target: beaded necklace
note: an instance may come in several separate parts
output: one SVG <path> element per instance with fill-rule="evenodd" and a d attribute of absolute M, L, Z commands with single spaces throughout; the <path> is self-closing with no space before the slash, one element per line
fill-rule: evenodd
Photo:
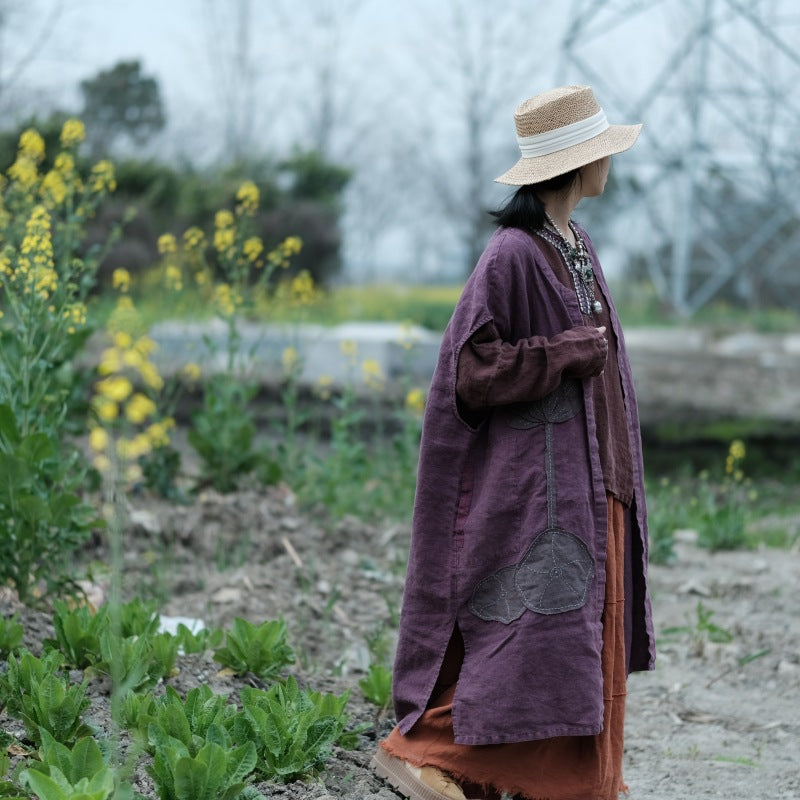
<path fill-rule="evenodd" d="M 594 273 L 588 251 L 584 242 L 576 227 L 570 218 L 569 224 L 570 229 L 575 237 L 576 244 L 572 246 L 550 216 L 545 211 L 545 216 L 550 228 L 542 227 L 538 232 L 559 251 L 571 276 L 580 308 L 583 314 L 588 316 L 600 313 L 603 305 L 595 298 L 594 283 Z"/>

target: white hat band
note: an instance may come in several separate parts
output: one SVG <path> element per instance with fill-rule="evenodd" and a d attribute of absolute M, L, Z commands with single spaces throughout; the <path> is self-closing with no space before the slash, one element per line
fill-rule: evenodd
<path fill-rule="evenodd" d="M 525 137 L 516 136 L 518 141 L 523 158 L 532 158 L 550 154 L 584 142 L 598 135 L 610 127 L 603 109 L 583 120 L 545 132 Z"/>

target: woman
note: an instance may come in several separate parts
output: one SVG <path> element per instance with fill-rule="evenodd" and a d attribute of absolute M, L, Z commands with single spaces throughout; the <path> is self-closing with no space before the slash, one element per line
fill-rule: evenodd
<path fill-rule="evenodd" d="M 394 700 L 398 726 L 379 748 L 372 766 L 396 788 L 415 800 L 512 796 L 534 800 L 616 800 L 621 789 L 626 674 L 654 666 L 654 640 L 646 581 L 647 541 L 640 435 L 632 377 L 617 316 L 592 243 L 570 216 L 579 199 L 603 193 L 612 155 L 632 147 L 642 126 L 609 125 L 590 88 L 570 85 L 525 100 L 514 113 L 522 158 L 497 181 L 520 187 L 496 217 L 498 228 L 466 285 L 445 333 L 428 400 L 422 438 L 412 540 L 394 675 Z"/>

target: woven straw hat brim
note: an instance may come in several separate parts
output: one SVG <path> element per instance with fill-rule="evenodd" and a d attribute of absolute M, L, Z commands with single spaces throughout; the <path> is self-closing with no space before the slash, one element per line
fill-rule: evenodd
<path fill-rule="evenodd" d="M 545 155 L 532 158 L 522 158 L 510 169 L 494 180 L 499 183 L 520 186 L 541 182 L 578 168 L 604 157 L 613 155 L 629 149 L 638 138 L 642 124 L 633 125 L 611 125 L 600 134 L 582 143 Z"/>

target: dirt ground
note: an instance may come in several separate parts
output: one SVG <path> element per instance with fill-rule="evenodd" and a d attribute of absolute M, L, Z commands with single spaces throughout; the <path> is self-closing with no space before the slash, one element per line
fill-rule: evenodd
<path fill-rule="evenodd" d="M 134 497 L 125 538 L 126 595 L 155 593 L 164 599 L 162 614 L 202 619 L 207 625 L 226 626 L 238 615 L 257 622 L 280 616 L 286 619 L 298 659 L 294 672 L 301 681 L 322 692 L 352 690 L 349 706 L 352 721 L 371 723 L 357 751 L 336 751 L 325 773 L 310 783 L 258 785 L 265 796 L 291 800 L 329 800 L 336 798 L 391 800 L 398 796 L 374 776 L 367 765 L 377 742 L 392 727 L 392 719 L 365 701 L 356 685 L 376 653 L 390 657 L 402 590 L 403 566 L 409 538 L 408 525 L 369 525 L 351 518 L 333 522 L 323 513 L 301 513 L 288 489 L 275 488 L 223 495 L 207 491 L 188 506 Z M 681 535 L 674 564 L 651 568 L 655 623 L 659 639 L 659 660 L 655 672 L 633 675 L 629 682 L 625 776 L 630 786 L 630 800 L 696 798 L 797 800 L 800 796 L 800 620 L 796 598 L 800 577 L 800 551 L 769 551 L 711 554 L 695 547 L 690 531 Z M 182 657 L 179 674 L 168 681 L 181 693 L 203 682 L 219 693 L 235 693 L 242 680 L 220 675 L 210 655 Z M 53 634 L 46 615 L 16 608 L 7 597 L 0 605 L 5 615 L 16 610 L 26 629 L 26 646 L 38 653 L 42 639 Z M 698 624 L 698 602 L 702 613 L 712 612 L 711 622 L 733 635 L 730 643 L 713 643 Z M 106 687 L 94 686 L 89 716 L 104 725 L 109 720 Z M 143 769 L 137 777 L 137 789 L 150 799 L 157 796 Z M 0 715 L 0 726 L 16 734 L 22 730 L 16 722 Z M 86 558 L 103 560 L 100 546 Z"/>

